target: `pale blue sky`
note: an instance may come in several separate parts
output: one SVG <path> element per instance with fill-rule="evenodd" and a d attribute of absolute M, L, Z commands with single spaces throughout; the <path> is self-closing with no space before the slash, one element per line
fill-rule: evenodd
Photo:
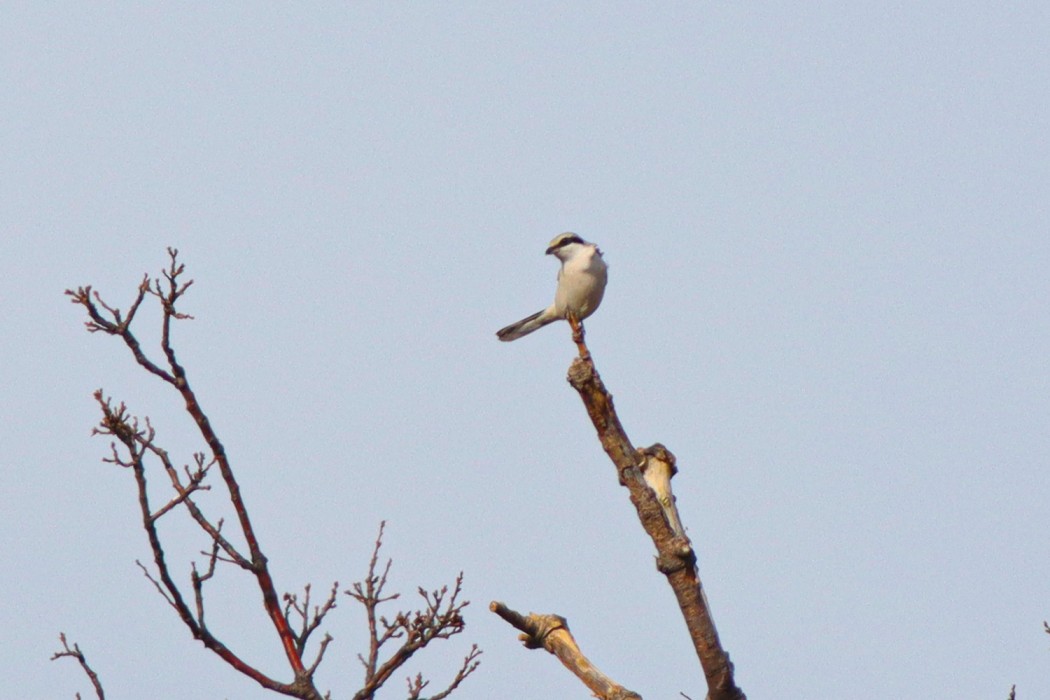
<path fill-rule="evenodd" d="M 225 441 L 282 591 L 361 577 L 379 521 L 386 518 L 395 583 L 407 593 L 467 574 L 468 632 L 417 666 L 440 681 L 473 640 L 484 648 L 483 664 L 458 699 L 586 697 L 586 690 L 546 654 L 521 650 L 514 631 L 485 609 L 493 598 L 525 611 L 562 613 L 596 665 L 648 698 L 703 697 L 702 676 L 651 548 L 565 377 L 574 348 L 562 323 L 508 346 L 495 341 L 494 330 L 549 303 L 557 264 L 541 254 L 551 236 L 569 229 L 601 244 L 611 268 L 608 295 L 587 327 L 593 354 L 635 443 L 664 442 L 680 459 L 675 485 L 719 629 L 749 698 L 1004 698 L 1014 682 L 1023 700 L 1050 697 L 1050 523 L 1049 218 L 1050 16 L 1043 3 L 786 3 L 621 3 L 265 5 L 21 4 L 0 9 L 0 294 L 4 307 L 0 579 L 4 685 L 22 697 L 70 698 L 89 687 L 72 663 L 48 663 L 63 630 L 85 648 L 113 698 L 270 698 L 196 644 L 133 564 L 148 555 L 129 474 L 99 462 L 108 446 L 88 433 L 97 416 L 90 393 L 99 386 L 155 420 L 162 441 L 185 462 L 198 447 L 173 395 L 134 367 L 114 340 L 88 335 L 61 290 L 88 282 L 125 306 L 143 272 L 160 270 L 168 244 L 180 248 L 195 283 L 175 339 L 205 407 Z M 253 591 L 230 570 L 216 586 L 209 613 L 217 634 L 245 657 L 287 679 Z M 332 619 L 333 643 L 319 680 L 341 698 L 359 687 L 360 617 L 346 598 Z M 184 579 L 196 546 L 183 522 L 164 523 Z"/>

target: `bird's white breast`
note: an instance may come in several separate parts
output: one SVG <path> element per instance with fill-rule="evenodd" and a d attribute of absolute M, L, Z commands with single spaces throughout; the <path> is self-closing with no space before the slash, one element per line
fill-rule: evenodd
<path fill-rule="evenodd" d="M 607 279 L 607 267 L 595 246 L 582 246 L 570 257 L 564 261 L 559 274 L 555 303 L 559 315 L 564 316 L 571 310 L 580 320 L 586 318 L 596 310 L 602 299 Z"/>

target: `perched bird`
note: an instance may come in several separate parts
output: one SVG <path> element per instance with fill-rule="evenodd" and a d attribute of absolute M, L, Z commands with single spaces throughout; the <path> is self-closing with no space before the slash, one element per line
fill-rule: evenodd
<path fill-rule="evenodd" d="M 584 240 L 574 233 L 568 232 L 556 236 L 551 242 L 545 253 L 554 255 L 561 260 L 554 303 L 545 309 L 529 316 L 498 331 L 497 335 L 500 341 L 513 341 L 557 320 L 568 320 L 576 333 L 578 322 L 592 315 L 602 301 L 607 281 L 607 267 L 597 246 Z"/>

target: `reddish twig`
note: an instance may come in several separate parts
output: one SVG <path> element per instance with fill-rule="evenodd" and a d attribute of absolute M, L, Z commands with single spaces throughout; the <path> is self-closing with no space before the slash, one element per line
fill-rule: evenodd
<path fill-rule="evenodd" d="M 180 280 L 186 267 L 178 262 L 176 250 L 169 248 L 170 265 L 162 272 L 163 282 L 144 277 L 126 316 L 105 301 L 89 286 L 67 291 L 73 302 L 82 305 L 88 313 L 87 330 L 120 337 L 139 365 L 179 391 L 186 409 L 212 454 L 210 460 L 198 455 L 196 471 L 187 470 L 185 483 L 164 450 L 155 444 L 152 425 L 141 428 L 122 403 L 117 407 L 99 391 L 95 394 L 104 415 L 97 433 L 115 437 L 127 453 L 122 457 L 113 443 L 110 461 L 133 470 L 137 486 L 142 522 L 152 549 L 156 576 L 147 575 L 197 639 L 232 666 L 268 689 L 299 698 L 322 698 L 302 660 L 296 637 L 281 609 L 274 583 L 223 445 L 200 404 L 177 357 L 171 341 L 172 321 L 193 318 L 176 307 L 193 282 Z M 262 595 L 264 607 L 273 624 L 294 676 L 292 683 L 280 683 L 244 661 L 217 638 L 204 623 L 203 585 L 213 574 L 221 549 L 224 561 L 230 561 L 251 572 Z M 194 568 L 191 576 L 196 610 L 191 610 L 171 575 L 156 527 L 156 520 L 182 504 L 211 539 L 212 547 L 207 571 L 202 575 Z M 192 497 L 212 464 L 217 465 L 248 549 L 248 556 L 242 555 L 198 508 Z M 131 324 L 147 295 L 157 298 L 163 310 L 160 346 L 165 361 L 159 363 L 149 358 L 131 329 Z M 160 459 L 177 495 L 156 511 L 150 504 L 144 458 L 148 454 Z"/>

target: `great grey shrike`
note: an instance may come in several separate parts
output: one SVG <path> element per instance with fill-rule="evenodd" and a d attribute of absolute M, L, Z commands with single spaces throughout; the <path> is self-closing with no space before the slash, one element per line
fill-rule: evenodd
<path fill-rule="evenodd" d="M 554 237 L 545 253 L 554 255 L 562 261 L 558 276 L 554 302 L 548 307 L 498 331 L 497 335 L 500 341 L 513 341 L 557 320 L 569 320 L 575 331 L 576 323 L 592 315 L 602 301 L 607 281 L 607 266 L 602 257 L 601 252 L 595 244 L 586 242 L 575 233 L 567 232 Z"/>

